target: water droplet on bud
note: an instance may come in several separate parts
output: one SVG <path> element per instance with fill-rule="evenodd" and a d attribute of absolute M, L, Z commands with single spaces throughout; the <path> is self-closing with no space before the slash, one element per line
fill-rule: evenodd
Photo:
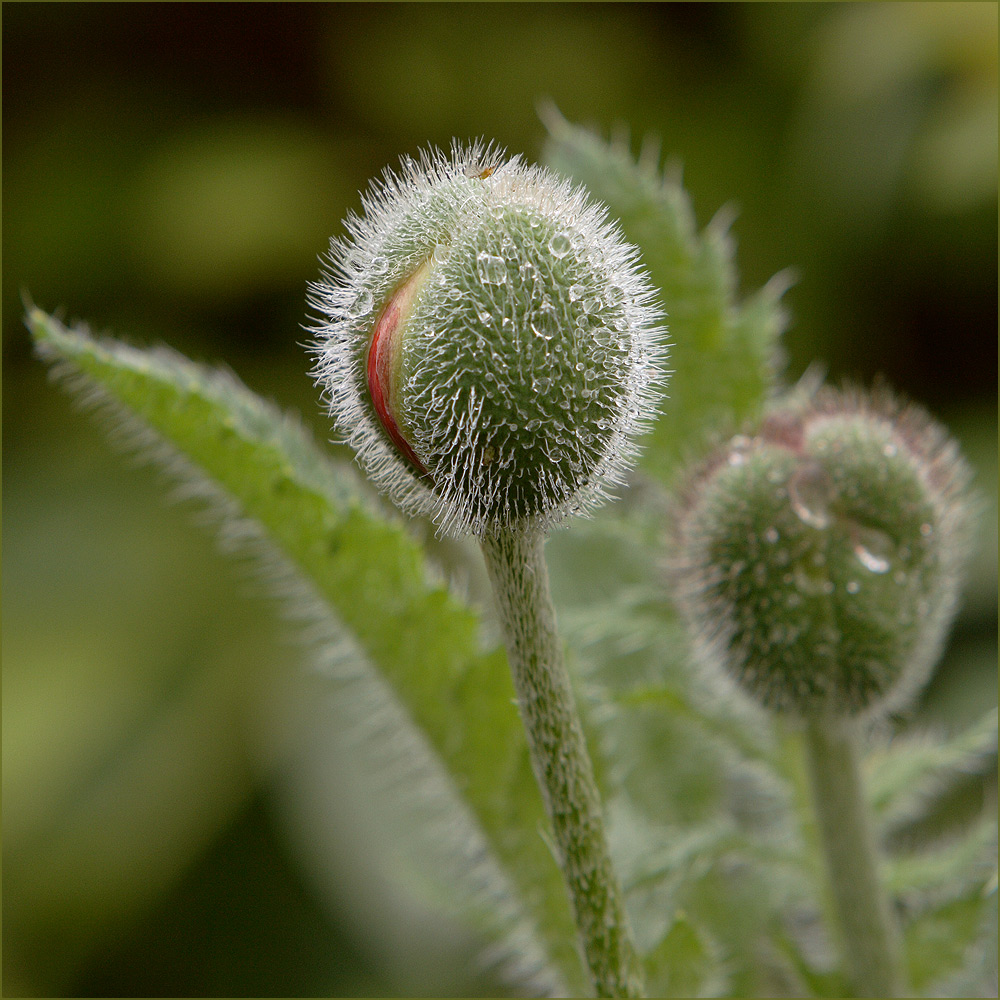
<path fill-rule="evenodd" d="M 566 256 L 570 249 L 571 245 L 569 238 L 564 233 L 556 233 L 550 240 L 548 246 L 550 251 L 555 257 L 560 259 Z"/>
<path fill-rule="evenodd" d="M 477 257 L 477 266 L 479 277 L 485 284 L 503 284 L 507 281 L 506 264 L 502 258 L 481 251 Z"/>
<path fill-rule="evenodd" d="M 371 310 L 373 302 L 372 293 L 367 289 L 362 289 L 349 308 L 348 313 L 352 318 L 356 318 L 365 315 Z"/>
<path fill-rule="evenodd" d="M 861 564 L 872 573 L 881 574 L 887 572 L 889 568 L 889 562 L 885 559 L 872 553 L 864 545 L 856 545 L 854 549 L 854 553 Z"/>
<path fill-rule="evenodd" d="M 865 569 L 876 574 L 886 573 L 890 568 L 890 559 L 893 553 L 894 546 L 889 536 L 882 529 L 862 527 L 854 529 L 852 533 L 854 555 Z"/>
<path fill-rule="evenodd" d="M 803 523 L 818 530 L 826 529 L 830 522 L 827 506 L 829 501 L 830 489 L 829 477 L 820 465 L 812 463 L 798 468 L 788 481 L 788 493 L 790 505 L 793 512 Z"/>

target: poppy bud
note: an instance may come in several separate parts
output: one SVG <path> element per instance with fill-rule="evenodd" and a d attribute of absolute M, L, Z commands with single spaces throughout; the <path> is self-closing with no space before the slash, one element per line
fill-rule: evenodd
<path fill-rule="evenodd" d="M 917 407 L 899 405 L 888 396 L 823 390 L 807 403 L 772 412 L 754 437 L 737 436 L 692 475 L 679 506 L 674 537 L 674 576 L 682 610 L 702 659 L 719 667 L 766 706 L 802 713 L 851 714 L 901 704 L 924 683 L 937 658 L 955 608 L 968 531 L 967 468 L 947 434 Z"/>
<path fill-rule="evenodd" d="M 581 190 L 549 172 L 487 149 L 455 147 L 450 157 L 437 152 L 404 162 L 399 175 L 388 173 L 363 201 L 364 216 L 347 219 L 349 238 L 332 242 L 328 272 L 312 289 L 311 303 L 322 316 L 315 331 L 316 371 L 337 428 L 375 483 L 408 513 L 431 516 L 442 532 L 483 534 L 516 523 L 550 524 L 570 512 L 587 512 L 619 484 L 636 452 L 635 437 L 652 419 L 665 351 L 654 290 L 638 266 L 638 253 Z"/>

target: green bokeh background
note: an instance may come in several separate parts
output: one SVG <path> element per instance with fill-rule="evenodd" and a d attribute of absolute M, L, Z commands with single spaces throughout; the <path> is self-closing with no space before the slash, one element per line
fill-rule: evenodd
<path fill-rule="evenodd" d="M 790 266 L 788 372 L 793 379 L 818 358 L 832 375 L 870 381 L 878 372 L 950 424 L 975 465 L 985 512 L 966 601 L 948 652 L 916 721 L 956 728 L 996 697 L 997 10 L 995 3 L 551 5 L 525 4 L 12 4 L 3 5 L 3 253 L 3 987 L 5 995 L 438 995 L 502 989 L 475 965 L 475 941 L 432 913 L 397 858 L 396 837 L 328 736 L 333 687 L 304 662 L 254 570 L 218 551 L 188 506 L 166 503 L 163 476 L 115 454 L 101 429 L 47 383 L 21 325 L 21 296 L 141 343 L 165 342 L 199 359 L 226 362 L 256 391 L 301 411 L 322 437 L 330 433 L 305 370 L 305 283 L 317 274 L 317 258 L 372 175 L 422 146 L 484 136 L 538 160 L 545 137 L 535 109 L 549 99 L 570 119 L 660 142 L 665 161 L 682 170 L 702 225 L 719 210 L 734 210 L 740 272 L 747 291 Z"/>

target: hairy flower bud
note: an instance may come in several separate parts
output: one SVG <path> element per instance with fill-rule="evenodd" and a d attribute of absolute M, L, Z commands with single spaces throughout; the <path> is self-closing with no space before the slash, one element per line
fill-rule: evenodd
<path fill-rule="evenodd" d="M 572 512 L 588 511 L 619 483 L 635 453 L 635 437 L 652 418 L 665 348 L 653 288 L 638 267 L 638 253 L 581 190 L 545 171 L 480 147 L 455 147 L 450 157 L 435 152 L 403 163 L 400 175 L 388 173 L 363 201 L 364 216 L 348 218 L 349 239 L 332 243 L 328 272 L 311 289 L 311 303 L 322 316 L 315 328 L 316 370 L 337 428 L 376 484 L 407 512 L 429 515 L 445 533 L 482 533 L 529 520 L 544 525 Z"/>
<path fill-rule="evenodd" d="M 901 407 L 888 396 L 823 390 L 807 403 L 772 412 L 755 437 L 737 436 L 693 474 L 680 502 L 674 538 L 675 578 L 681 606 L 702 659 L 719 666 L 742 687 L 769 707 L 803 713 L 855 713 L 901 704 L 924 683 L 937 658 L 956 603 L 968 525 L 967 468 L 943 430 L 915 407 Z"/>

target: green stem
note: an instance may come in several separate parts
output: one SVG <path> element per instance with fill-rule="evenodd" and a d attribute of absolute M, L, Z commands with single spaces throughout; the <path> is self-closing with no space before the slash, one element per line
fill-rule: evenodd
<path fill-rule="evenodd" d="M 856 722 L 839 716 L 818 715 L 805 719 L 805 740 L 814 801 L 847 970 L 858 997 L 903 997 L 905 982 L 899 929 L 879 876 L 877 851 L 872 829 L 870 813 L 863 793 L 858 754 Z"/>
<path fill-rule="evenodd" d="M 557 633 L 543 552 L 543 536 L 533 529 L 509 528 L 481 539 L 488 573 L 495 593 L 522 719 L 526 730 L 532 763 L 553 828 L 554 837 L 583 949 L 599 997 L 642 997 L 642 979 L 622 901 L 622 894 L 611 864 L 604 828 L 601 803 Z"/>

